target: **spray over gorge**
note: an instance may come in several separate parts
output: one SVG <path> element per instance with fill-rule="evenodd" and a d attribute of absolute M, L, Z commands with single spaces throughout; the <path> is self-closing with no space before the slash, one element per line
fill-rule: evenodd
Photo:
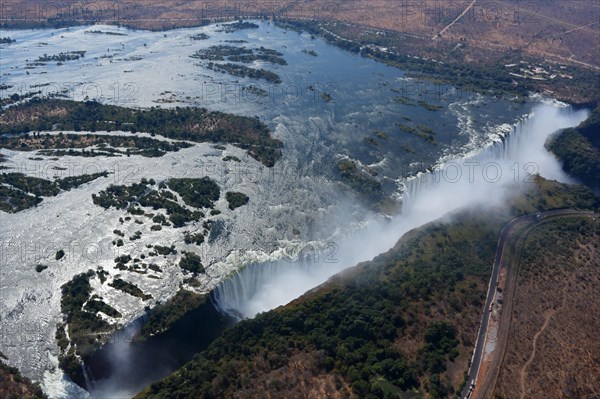
<path fill-rule="evenodd" d="M 504 132 L 500 140 L 476 153 L 464 158 L 445 160 L 431 172 L 422 173 L 407 179 L 403 193 L 401 213 L 390 220 L 380 219 L 371 220 L 359 231 L 329 245 L 330 251 L 311 248 L 309 254 L 292 262 L 288 261 L 251 265 L 237 272 L 217 288 L 214 295 L 217 306 L 235 317 L 252 317 L 257 313 L 268 310 L 287 303 L 323 282 L 331 276 L 346 268 L 368 260 L 392 247 L 402 235 L 412 229 L 442 217 L 448 213 L 461 208 L 474 207 L 490 207 L 502 205 L 508 197 L 515 196 L 528 184 L 532 184 L 536 174 L 546 178 L 566 182 L 572 181 L 562 170 L 559 162 L 545 149 L 544 145 L 549 136 L 557 130 L 575 126 L 587 118 L 588 111 L 576 111 L 558 104 L 546 104 L 538 107 Z"/>

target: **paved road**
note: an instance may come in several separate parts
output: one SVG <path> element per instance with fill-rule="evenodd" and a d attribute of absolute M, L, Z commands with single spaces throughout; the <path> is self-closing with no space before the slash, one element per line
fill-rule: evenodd
<path fill-rule="evenodd" d="M 524 230 L 529 231 L 531 227 L 546 221 L 551 218 L 566 216 L 583 215 L 593 216 L 594 212 L 581 211 L 566 209 L 557 210 L 535 213 L 522 216 L 511 220 L 502 229 L 498 243 L 487 295 L 483 310 L 483 315 L 475 347 L 471 365 L 469 370 L 467 383 L 460 395 L 464 398 L 469 397 L 471 381 L 475 381 L 476 385 L 480 385 L 483 381 L 478 381 L 479 377 L 479 371 L 483 357 L 484 352 L 485 338 L 487 334 L 491 314 L 489 307 L 494 297 L 500 269 L 503 264 L 503 259 L 507 249 L 511 241 L 517 242 Z M 505 302 L 502 310 L 510 308 L 508 302 L 511 298 L 505 297 Z M 506 265 L 508 274 L 511 270 L 510 265 Z M 522 229 L 519 235 L 513 236 L 519 229 Z M 504 325 L 502 329 L 508 331 L 508 326 Z M 480 392 L 480 397 L 484 396 L 486 392 Z M 470 399 L 476 399 L 473 394 Z M 506 278 L 508 282 L 509 277 L 507 273 Z M 495 348 L 497 353 L 499 348 Z M 525 230 L 524 227 L 530 227 Z"/>

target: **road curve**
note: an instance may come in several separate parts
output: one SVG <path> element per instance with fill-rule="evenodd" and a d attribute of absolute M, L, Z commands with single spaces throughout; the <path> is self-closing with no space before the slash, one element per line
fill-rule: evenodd
<path fill-rule="evenodd" d="M 468 373 L 467 383 L 461 393 L 461 398 L 477 399 L 485 397 L 487 389 L 477 392 L 473 396 L 470 387 L 473 380 L 477 386 L 490 381 L 479 381 L 480 377 L 479 374 L 484 352 L 485 338 L 487 334 L 491 314 L 488 310 L 493 300 L 498 280 L 499 272 L 503 264 L 503 260 L 509 246 L 512 242 L 516 242 L 521 238 L 522 234 L 529 232 L 535 226 L 556 217 L 573 216 L 600 216 L 590 211 L 581 211 L 570 209 L 561 209 L 528 214 L 515 218 L 506 223 L 501 232 L 498 243 L 486 299 L 484 305 L 482 318 L 476 342 L 470 367 Z M 503 307 L 503 311 L 510 311 L 508 304 L 509 298 L 506 298 L 506 302 Z M 508 331 L 509 325 L 501 325 L 502 330 Z M 510 264 L 507 264 L 507 272 L 511 272 Z M 513 235 L 519 230 L 521 230 L 519 234 Z M 497 354 L 499 348 L 495 348 Z"/>

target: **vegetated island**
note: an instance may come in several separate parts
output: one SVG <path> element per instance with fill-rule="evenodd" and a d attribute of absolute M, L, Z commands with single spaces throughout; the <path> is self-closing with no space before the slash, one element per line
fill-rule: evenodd
<path fill-rule="evenodd" d="M 35 131 L 69 130 L 76 131 L 125 131 L 134 133 L 143 132 L 160 135 L 168 138 L 198 142 L 230 143 L 247 151 L 251 156 L 271 168 L 280 157 L 282 143 L 278 140 L 271 138 L 269 130 L 258 118 L 245 117 L 219 112 L 214 112 L 201 108 L 186 108 L 162 109 L 154 107 L 147 109 L 134 109 L 110 105 L 106 105 L 91 101 L 81 102 L 54 99 L 48 100 L 34 98 L 27 102 L 0 111 L 0 137 Z M 158 144 L 147 142 L 143 146 Z"/>
<path fill-rule="evenodd" d="M 244 47 L 239 47 L 227 45 L 218 45 L 199 50 L 189 57 L 197 59 L 215 61 L 225 61 L 246 63 L 250 63 L 258 60 L 281 65 L 287 65 L 282 53 L 276 50 L 261 47 L 253 49 Z"/>
<path fill-rule="evenodd" d="M 436 144 L 435 132 L 430 128 L 426 126 L 422 125 L 417 125 L 416 127 L 412 127 L 404 124 L 396 123 L 400 130 L 406 133 L 412 134 L 417 136 L 431 143 L 432 144 Z"/>
<path fill-rule="evenodd" d="M 62 52 L 58 54 L 53 55 L 49 55 L 45 54 L 39 57 L 37 61 L 42 63 L 54 61 L 63 62 L 68 61 L 72 61 L 77 60 L 85 56 L 86 51 L 73 51 L 69 52 Z"/>
<path fill-rule="evenodd" d="M 118 32 L 114 32 L 97 30 L 87 30 L 83 32 L 85 33 L 83 34 L 99 34 L 115 36 L 127 36 L 127 34 Z"/>
<path fill-rule="evenodd" d="M 256 24 L 251 22 L 241 20 L 235 21 L 237 22 L 226 24 L 222 24 L 222 29 L 216 31 L 219 32 L 232 33 L 239 30 L 248 29 L 258 29 L 259 25 Z"/>
<path fill-rule="evenodd" d="M 226 73 L 232 76 L 255 79 L 263 79 L 270 83 L 278 84 L 282 82 L 280 76 L 273 72 L 263 69 L 258 69 L 232 63 L 225 63 L 223 64 L 210 62 L 205 66 L 211 70 L 222 73 Z"/>
<path fill-rule="evenodd" d="M 15 213 L 32 207 L 37 205 L 43 201 L 43 197 L 52 197 L 57 195 L 63 191 L 68 191 L 81 185 L 102 177 L 107 177 L 109 172 L 103 172 L 92 174 L 76 176 L 71 176 L 52 181 L 37 177 L 26 175 L 22 173 L 10 172 L 0 174 L 0 211 Z"/>
<path fill-rule="evenodd" d="M 192 35 L 190 36 L 190 40 L 194 40 L 197 41 L 201 40 L 205 40 L 209 39 L 209 36 L 207 34 L 203 33 L 197 33 L 199 34 Z"/>
<path fill-rule="evenodd" d="M 228 206 L 230 210 L 233 210 L 237 208 L 247 204 L 249 202 L 249 198 L 246 194 L 238 192 L 227 192 L 226 194 L 226 198 L 228 202 Z"/>
<path fill-rule="evenodd" d="M 138 155 L 146 157 L 160 157 L 169 152 L 174 152 L 184 148 L 189 148 L 193 144 L 183 141 L 169 141 L 134 135 L 125 136 L 64 133 L 60 132 L 56 134 L 27 133 L 16 136 L 0 136 L 0 147 L 20 151 L 38 151 L 37 155 L 52 156 L 62 156 L 66 155 L 87 157 L 106 156 L 112 157 Z"/>
<path fill-rule="evenodd" d="M 164 224 L 166 220 L 164 215 L 154 213 L 151 215 L 146 213 L 143 208 L 151 208 L 154 212 L 164 209 L 169 221 L 176 227 L 182 227 L 191 222 L 201 220 L 206 215 L 201 209 L 214 209 L 214 202 L 220 198 L 220 189 L 216 182 L 206 176 L 202 178 L 172 178 L 164 182 L 158 183 L 152 179 L 148 180 L 144 178 L 140 182 L 128 186 L 122 185 L 112 185 L 97 194 L 92 194 L 93 203 L 106 209 L 112 208 L 122 209 L 133 215 L 146 215 L 156 223 Z M 180 195 L 185 205 L 179 204 L 175 193 Z"/>

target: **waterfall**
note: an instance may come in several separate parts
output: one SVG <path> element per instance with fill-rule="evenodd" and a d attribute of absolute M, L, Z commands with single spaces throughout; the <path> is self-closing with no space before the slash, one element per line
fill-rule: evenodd
<path fill-rule="evenodd" d="M 281 260 L 248 265 L 235 272 L 214 290 L 212 298 L 217 309 L 239 320 L 248 317 L 253 317 L 258 313 L 288 302 L 290 297 L 295 298 L 306 292 L 306 287 L 323 282 L 332 275 L 341 270 L 340 264 L 333 259 L 322 259 L 316 256 L 307 256 L 295 261 L 291 260 Z"/>
<path fill-rule="evenodd" d="M 87 392 L 91 392 L 93 386 L 94 380 L 92 375 L 91 377 L 88 368 L 85 364 L 86 363 L 81 363 L 81 367 L 85 382 L 85 387 Z"/>
<path fill-rule="evenodd" d="M 467 162 L 478 162 L 484 160 L 488 161 L 493 160 L 507 160 L 515 153 L 522 141 L 527 140 L 529 129 L 529 122 L 535 115 L 535 111 L 517 120 L 515 124 L 511 126 L 510 131 L 507 133 L 503 127 L 499 127 L 499 140 L 474 155 L 468 156 L 459 161 L 460 172 L 468 172 L 468 168 L 463 168 Z M 403 192 L 402 196 L 403 206 L 403 210 L 410 209 L 412 203 L 419 200 L 419 194 L 444 181 L 452 181 L 456 179 L 455 175 L 448 177 L 450 163 L 455 167 L 456 160 L 446 163 L 442 163 L 434 167 L 432 171 L 420 172 L 414 176 L 407 178 L 403 185 Z"/>
<path fill-rule="evenodd" d="M 433 191 L 441 191 L 441 187 L 452 188 L 455 193 L 460 189 L 479 184 L 478 188 L 491 189 L 496 185 L 515 183 L 532 182 L 532 176 L 538 174 L 552 180 L 571 183 L 571 179 L 563 172 L 561 166 L 545 148 L 545 142 L 551 134 L 558 130 L 577 125 L 588 117 L 588 111 L 575 111 L 570 107 L 560 107 L 544 105 L 535 108 L 530 114 L 519 119 L 507 132 L 505 127 L 499 127 L 499 140 L 475 154 L 459 159 L 442 163 L 431 171 L 423 172 L 407 179 L 403 186 L 402 204 L 402 213 L 414 210 L 416 204 L 423 199 L 422 193 L 429 193 Z"/>
<path fill-rule="evenodd" d="M 497 205 L 505 203 L 508 197 L 517 193 L 530 182 L 533 175 L 538 174 L 547 178 L 565 182 L 569 181 L 558 162 L 544 147 L 547 138 L 557 130 L 575 126 L 587 118 L 588 111 L 574 111 L 570 108 L 544 104 L 535 108 L 533 112 L 520 120 L 510 129 L 502 128 L 509 133 L 499 133 L 502 139 L 476 154 L 444 163 L 432 171 L 422 172 L 407 180 L 404 186 L 402 212 L 386 224 L 380 220 L 370 220 L 364 229 L 345 237 L 337 243 L 338 249 L 334 263 L 312 262 L 305 259 L 295 263 L 282 261 L 249 265 L 234 273 L 214 290 L 213 299 L 217 308 L 237 318 L 253 317 L 258 313 L 288 303 L 340 271 L 372 258 L 394 246 L 400 237 L 410 230 L 437 219 L 456 209 L 467 207 Z"/>

